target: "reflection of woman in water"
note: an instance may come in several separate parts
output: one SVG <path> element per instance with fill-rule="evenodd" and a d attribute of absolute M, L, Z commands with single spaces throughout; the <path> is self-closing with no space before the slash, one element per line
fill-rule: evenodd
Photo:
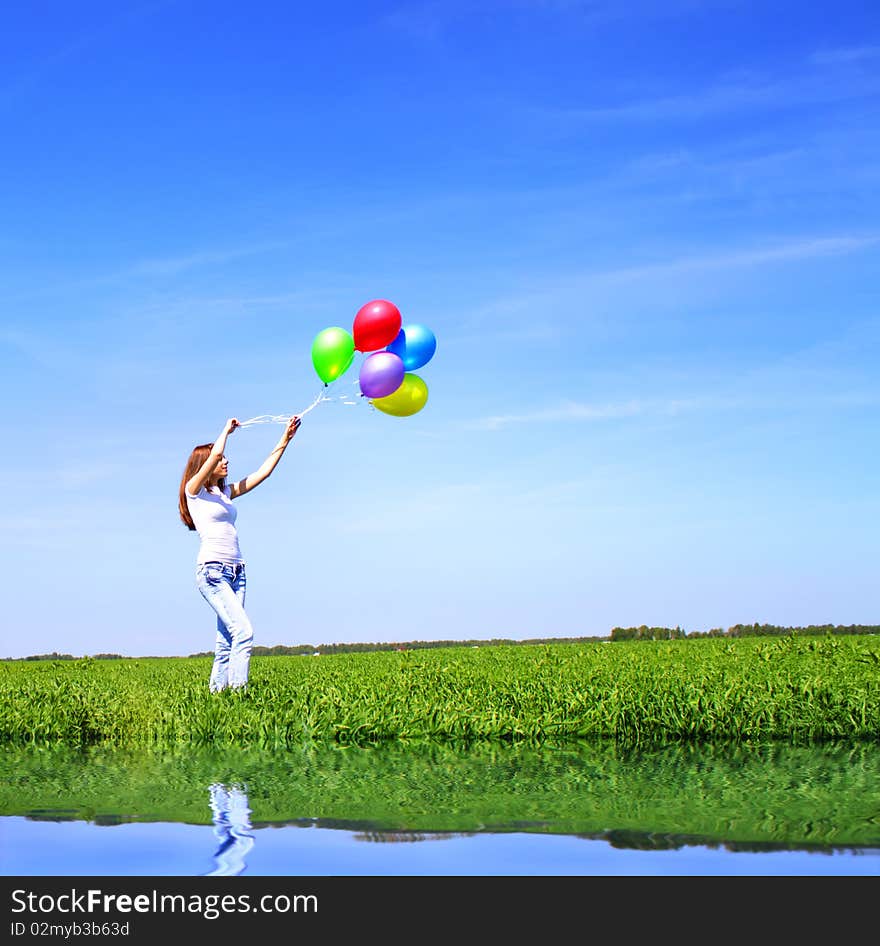
<path fill-rule="evenodd" d="M 254 844 L 249 817 L 250 813 L 247 795 L 242 789 L 234 785 L 228 788 L 220 783 L 210 785 L 210 803 L 213 813 L 214 833 L 219 843 L 214 855 L 216 866 L 214 870 L 209 872 L 206 876 L 234 876 L 242 873 L 246 867 L 245 858 Z"/>

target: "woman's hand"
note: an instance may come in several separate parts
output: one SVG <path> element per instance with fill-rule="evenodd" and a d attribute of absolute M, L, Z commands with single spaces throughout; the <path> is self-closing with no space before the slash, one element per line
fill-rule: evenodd
<path fill-rule="evenodd" d="M 284 434 L 284 438 L 286 443 L 290 442 L 296 433 L 301 423 L 300 416 L 295 415 L 290 418 Z"/>
<path fill-rule="evenodd" d="M 236 418 L 229 418 L 226 423 L 223 430 L 223 434 L 227 435 L 229 434 L 238 427 L 241 426 L 239 422 Z"/>

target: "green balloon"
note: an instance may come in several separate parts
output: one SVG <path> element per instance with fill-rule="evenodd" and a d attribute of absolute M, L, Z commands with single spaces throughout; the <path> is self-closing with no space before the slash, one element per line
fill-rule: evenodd
<path fill-rule="evenodd" d="M 311 355 L 315 370 L 321 380 L 327 384 L 343 375 L 350 366 L 354 357 L 354 343 L 353 336 L 343 328 L 337 327 L 329 327 L 318 333 L 312 342 Z"/>
<path fill-rule="evenodd" d="M 387 414 L 394 416 L 410 416 L 421 410 L 426 404 L 428 397 L 427 385 L 421 377 L 412 373 L 405 373 L 403 381 L 396 391 L 382 398 L 375 398 L 371 400 L 372 405 Z"/>

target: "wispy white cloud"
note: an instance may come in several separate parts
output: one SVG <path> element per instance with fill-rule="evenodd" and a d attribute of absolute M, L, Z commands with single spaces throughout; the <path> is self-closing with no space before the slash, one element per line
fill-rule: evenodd
<path fill-rule="evenodd" d="M 330 525 L 334 533 L 347 534 L 377 533 L 382 534 L 393 533 L 408 534 L 411 522 L 418 522 L 421 528 L 448 525 L 457 510 L 471 507 L 490 489 L 496 488 L 487 482 L 470 482 L 466 483 L 455 483 L 404 495 L 396 491 L 388 495 L 387 502 L 374 494 L 373 499 L 378 512 L 374 513 L 354 514 L 348 513 L 335 519 Z M 327 526 L 326 513 L 320 512 L 324 524 L 323 529 Z M 394 515 L 388 516 L 386 508 L 394 508 Z"/>
<path fill-rule="evenodd" d="M 859 46 L 830 49 L 816 52 L 810 58 L 812 62 L 823 65 L 827 64 L 848 63 L 871 59 L 880 57 L 880 45 L 863 45 Z"/>
<path fill-rule="evenodd" d="M 421 2 L 401 4 L 384 16 L 382 22 L 389 28 L 416 40 L 433 42 L 439 39 L 452 19 L 451 15 L 454 10 L 454 5 L 443 3 L 438 0 L 421 0 Z"/>
<path fill-rule="evenodd" d="M 743 429 L 743 425 L 788 425 L 792 420 L 816 430 L 845 426 L 848 418 L 876 412 L 880 404 L 880 387 L 873 369 L 880 340 L 880 315 L 842 327 L 837 333 L 797 346 L 775 355 L 753 360 L 745 367 L 728 364 L 723 358 L 712 364 L 702 364 L 699 373 L 678 385 L 680 395 L 657 393 L 670 388 L 669 377 L 638 373 L 624 380 L 617 390 L 632 391 L 634 396 L 601 401 L 568 400 L 532 405 L 524 409 L 472 418 L 458 424 L 462 430 L 516 434 L 517 429 L 544 427 L 570 428 L 570 433 L 599 424 L 616 428 L 662 424 L 726 433 Z M 625 471 L 621 470 L 604 478 L 608 482 Z"/>
<path fill-rule="evenodd" d="M 653 274 L 684 273 L 700 270 L 725 270 L 746 268 L 777 263 L 851 254 L 878 245 L 880 241 L 880 234 L 824 237 L 809 237 L 768 246 L 725 251 L 711 254 L 688 256 L 653 264 L 607 271 L 603 273 L 593 274 L 592 278 L 613 280 L 639 278 Z"/>
<path fill-rule="evenodd" d="M 598 421 L 650 414 L 662 414 L 671 415 L 703 405 L 704 399 L 652 401 L 634 399 L 616 403 L 593 404 L 571 401 L 566 401 L 555 406 L 513 414 L 493 415 L 468 422 L 464 425 L 472 429 L 497 430 L 514 426 L 571 421 Z"/>
<path fill-rule="evenodd" d="M 51 298 L 91 289 L 111 287 L 136 281 L 164 280 L 203 268 L 222 266 L 231 262 L 283 250 L 291 246 L 287 240 L 273 240 L 226 248 L 203 249 L 177 255 L 151 257 L 134 260 L 106 270 L 66 281 L 52 280 L 28 287 L 27 291 L 6 295 L 3 300 L 7 305 L 18 304 L 36 298 Z M 166 298 L 160 306 L 166 310 L 171 303 Z M 286 302 L 285 298 L 280 295 L 275 297 L 280 302 Z M 261 301 L 270 301 L 268 296 Z"/>
<path fill-rule="evenodd" d="M 569 121 L 620 120 L 657 121 L 666 120 L 695 120 L 737 111 L 835 103 L 843 100 L 873 97 L 880 91 L 880 79 L 866 79 L 857 85 L 850 83 L 829 83 L 820 79 L 784 80 L 765 80 L 755 79 L 721 83 L 694 94 L 675 95 L 612 106 L 548 110 L 544 113 L 556 119 Z"/>
<path fill-rule="evenodd" d="M 873 70 L 859 68 L 860 64 L 875 57 L 879 47 L 868 46 L 853 49 L 814 53 L 808 60 L 808 68 L 799 73 L 782 78 L 754 72 L 744 72 L 720 78 L 695 91 L 644 98 L 616 104 L 600 104 L 581 107 L 549 107 L 532 109 L 534 113 L 564 123 L 604 121 L 647 121 L 696 120 L 738 112 L 832 104 L 851 100 L 872 99 L 880 92 L 880 76 Z"/>
<path fill-rule="evenodd" d="M 57 496 L 60 491 L 68 491 L 73 494 L 81 490 L 84 497 L 91 496 L 93 485 L 115 479 L 130 478 L 134 481 L 137 475 L 132 461 L 125 463 L 110 459 L 100 459 L 93 462 L 80 462 L 51 467 L 36 465 L 29 469 L 17 469 L 0 472 L 0 488 L 10 492 L 14 490 L 37 493 L 47 491 Z M 60 505 L 67 501 L 58 499 Z"/>
<path fill-rule="evenodd" d="M 723 178 L 728 183 L 732 175 L 741 180 L 744 175 L 754 182 L 756 177 L 770 173 L 775 177 L 790 170 L 792 164 L 809 156 L 817 147 L 814 141 L 796 147 L 774 148 L 730 148 L 721 153 L 707 154 L 683 148 L 640 156 L 622 165 L 619 171 L 610 177 L 610 182 L 629 181 L 634 182 L 641 188 L 655 179 L 671 172 L 677 175 L 685 171 L 690 178 L 696 177 L 702 184 L 707 177 Z"/>
<path fill-rule="evenodd" d="M 19 367 L 23 364 L 33 365 L 56 376 L 72 363 L 78 353 L 76 341 L 69 332 L 65 334 L 58 333 L 54 326 L 43 328 L 36 328 L 32 325 L 27 328 L 21 328 L 11 325 L 0 330 L 0 353 L 11 353 Z M 33 374 L 32 383 L 44 385 L 45 379 Z M 21 383 L 20 376 L 17 383 Z"/>
<path fill-rule="evenodd" d="M 588 300 L 592 294 L 610 290 L 618 292 L 630 286 L 648 294 L 665 280 L 701 274 L 718 275 L 767 266 L 842 256 L 868 251 L 880 246 L 880 232 L 832 236 L 806 236 L 763 246 L 732 248 L 721 251 L 678 256 L 656 262 L 575 273 L 570 271 L 531 279 L 531 290 L 500 296 L 474 308 L 468 313 L 467 326 L 471 335 L 478 332 L 493 338 L 507 337 L 515 328 L 514 318 L 524 313 L 532 313 L 552 309 L 557 311 L 573 299 Z M 551 323 L 544 321 L 542 332 L 545 338 L 552 336 Z"/>
<path fill-rule="evenodd" d="M 620 22 L 636 22 L 641 26 L 647 23 L 732 6 L 737 0 L 627 0 L 626 4 L 613 0 L 415 0 L 400 3 L 381 19 L 386 26 L 415 40 L 436 42 L 460 25 L 466 17 L 470 29 L 489 29 L 500 18 L 507 20 L 518 18 L 525 22 L 552 18 L 574 29 L 589 30 Z"/>
<path fill-rule="evenodd" d="M 736 412 L 772 415 L 832 416 L 842 412 L 876 409 L 880 404 L 880 385 L 876 380 L 871 353 L 876 351 L 880 334 L 880 318 L 871 318 L 846 327 L 838 334 L 754 363 L 745 371 L 720 364 L 708 367 L 701 381 L 694 381 L 693 389 L 679 396 L 637 396 L 599 403 L 567 400 L 522 411 L 485 416 L 463 423 L 467 429 L 494 431 L 539 424 L 589 423 L 618 420 L 655 419 Z M 638 383 L 642 391 L 653 382 L 644 378 Z"/>
<path fill-rule="evenodd" d="M 40 550 L 46 552 L 72 551 L 79 546 L 76 536 L 81 535 L 86 523 L 82 517 L 58 515 L 35 514 L 6 517 L 0 523 L 0 536 L 6 539 L 8 544 L 13 544 L 19 548 Z"/>
<path fill-rule="evenodd" d="M 93 55 L 93 50 L 107 44 L 132 27 L 139 26 L 141 22 L 175 4 L 177 0 L 152 0 L 141 4 L 119 5 L 115 16 L 107 16 L 100 22 L 86 25 L 84 29 L 70 36 L 64 44 L 47 51 L 39 58 L 32 61 L 5 86 L 0 88 L 0 106 L 9 103 L 30 92 L 52 78 L 56 72 L 69 66 L 88 55 Z M 82 20 L 86 19 L 88 11 L 82 11 Z"/>
<path fill-rule="evenodd" d="M 283 241 L 274 241 L 220 250 L 201 251 L 177 256 L 139 260 L 122 270 L 115 276 L 145 275 L 152 276 L 175 275 L 191 269 L 227 263 L 233 260 L 262 254 L 285 248 L 288 244 Z"/>
<path fill-rule="evenodd" d="M 518 426 L 572 422 L 597 422 L 619 419 L 646 417 L 671 417 L 700 412 L 712 412 L 737 410 L 785 412 L 792 410 L 855 409 L 880 406 L 880 390 L 809 391 L 796 387 L 790 374 L 788 380 L 791 390 L 780 392 L 778 388 L 761 390 L 742 396 L 700 395 L 678 398 L 654 399 L 634 399 L 617 402 L 596 404 L 568 401 L 553 406 L 516 413 L 486 416 L 466 422 L 461 426 L 473 430 L 496 431 Z M 767 367 L 755 375 L 756 384 L 762 373 L 772 379 L 771 368 Z"/>

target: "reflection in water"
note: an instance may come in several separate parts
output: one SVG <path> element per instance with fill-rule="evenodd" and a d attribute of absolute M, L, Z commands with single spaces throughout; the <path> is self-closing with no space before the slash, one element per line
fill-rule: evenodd
<path fill-rule="evenodd" d="M 683 745 L 637 748 L 589 742 L 574 745 L 478 744 L 465 748 L 431 744 L 401 744 L 359 749 L 305 744 L 298 750 L 262 753 L 253 750 L 133 752 L 96 747 L 87 751 L 7 748 L 0 753 L 0 815 L 20 815 L 36 820 L 83 820 L 102 825 L 136 821 L 206 825 L 212 822 L 218 839 L 215 876 L 259 869 L 260 858 L 250 854 L 256 831 L 267 827 L 328 828 L 356 834 L 360 849 L 402 848 L 410 841 L 444 840 L 484 834 L 554 834 L 603 841 L 615 849 L 657 852 L 709 846 L 734 852 L 804 851 L 812 854 L 846 852 L 877 858 L 880 844 L 880 744 L 760 745 Z M 211 809 L 205 803 L 205 791 L 210 786 Z"/>
<path fill-rule="evenodd" d="M 374 830 L 355 833 L 352 838 L 356 841 L 363 841 L 375 843 L 406 843 L 436 840 L 447 840 L 455 838 L 466 838 L 475 836 L 476 832 L 423 833 L 425 832 L 391 831 Z"/>
<path fill-rule="evenodd" d="M 214 783 L 209 787 L 211 808 L 213 813 L 214 834 L 219 844 L 214 854 L 215 868 L 205 876 L 233 876 L 241 874 L 246 868 L 245 858 L 254 844 L 250 820 L 250 810 L 246 793 L 239 785 L 226 786 L 221 783 Z"/>

